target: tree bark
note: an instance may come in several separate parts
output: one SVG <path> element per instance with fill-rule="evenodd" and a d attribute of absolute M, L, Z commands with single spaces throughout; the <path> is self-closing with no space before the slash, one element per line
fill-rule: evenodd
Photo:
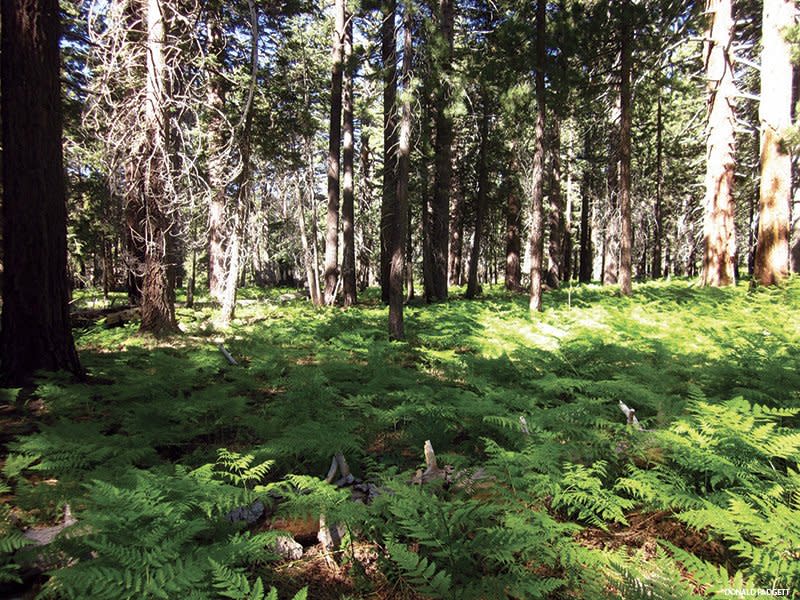
<path fill-rule="evenodd" d="M 584 133 L 584 151 L 585 169 L 582 177 L 581 190 L 580 237 L 580 248 L 579 252 L 580 260 L 578 279 L 580 283 L 589 283 L 592 277 L 593 261 L 591 226 L 590 216 L 592 207 L 592 197 L 594 192 L 593 179 L 593 146 L 588 127 Z"/>
<path fill-rule="evenodd" d="M 632 119 L 631 68 L 633 35 L 631 29 L 629 9 L 629 0 L 624 0 L 620 12 L 620 101 L 619 178 L 620 227 L 620 242 L 619 275 L 620 293 L 624 296 L 630 296 L 632 292 L 632 254 L 633 238 L 631 216 L 631 132 Z"/>
<path fill-rule="evenodd" d="M 3 386 L 29 385 L 36 370 L 67 370 L 79 376 L 83 375 L 71 333 L 68 300 L 65 183 L 63 173 L 59 40 L 59 8 L 57 0 L 4 0 L 2 4 L 2 25 L 0 57 L 3 194 L 3 287 L 2 326 L 0 333 L 0 366 Z"/>
<path fill-rule="evenodd" d="M 464 196 L 457 170 L 454 167 L 451 172 L 455 175 L 451 179 L 452 194 L 454 199 L 453 211 L 451 216 L 450 223 L 449 264 L 449 280 L 451 285 L 462 285 L 462 267 L 463 247 L 464 225 Z M 452 155 L 453 161 L 457 160 L 458 151 L 454 151 Z"/>
<path fill-rule="evenodd" d="M 174 241 L 170 231 L 171 221 L 164 183 L 164 173 L 170 169 L 168 157 L 169 139 L 169 116 L 166 109 L 167 91 L 166 87 L 164 49 L 166 38 L 165 24 L 160 0 L 147 0 L 146 9 L 147 33 L 147 77 L 143 127 L 146 133 L 145 143 L 141 156 L 148 164 L 141 170 L 143 174 L 142 201 L 145 208 L 145 258 L 141 310 L 142 314 L 141 332 L 156 335 L 172 334 L 178 331 L 174 308 L 175 291 Z"/>
<path fill-rule="evenodd" d="M 544 66 L 545 60 L 546 0 L 538 0 L 536 15 L 536 53 L 537 61 L 535 81 L 537 112 L 536 119 L 532 182 L 531 230 L 529 244 L 530 270 L 530 292 L 529 309 L 532 316 L 543 309 L 542 302 L 542 268 L 544 235 L 543 218 L 543 173 L 544 151 L 545 107 L 545 87 Z"/>
<path fill-rule="evenodd" d="M 359 226 L 357 230 L 359 239 L 357 284 L 358 290 L 363 291 L 370 285 L 371 265 L 371 257 L 374 240 L 373 231 L 370 224 L 372 219 L 368 217 L 372 200 L 371 192 L 373 188 L 371 171 L 370 140 L 369 134 L 366 130 L 368 123 L 362 121 L 362 130 L 360 138 L 360 150 L 359 154 L 361 181 L 359 197 L 359 211 L 360 217 Z"/>
<path fill-rule="evenodd" d="M 560 125 L 557 117 L 553 117 L 550 150 L 551 158 L 550 187 L 548 223 L 549 234 L 548 253 L 548 268 L 546 278 L 547 285 L 555 289 L 559 287 L 563 277 L 563 242 L 565 231 L 564 204 L 561 189 L 561 138 Z"/>
<path fill-rule="evenodd" d="M 354 211 L 354 159 L 353 74 L 354 70 L 352 49 L 353 41 L 353 15 L 346 15 L 344 46 L 345 73 L 343 107 L 343 171 L 342 204 L 343 252 L 342 265 L 342 288 L 345 308 L 354 305 L 357 301 L 355 252 Z"/>
<path fill-rule="evenodd" d="M 734 283 L 735 237 L 733 187 L 735 159 L 734 115 L 732 103 L 735 90 L 733 71 L 729 54 L 733 25 L 731 0 L 707 0 L 706 12 L 710 15 L 710 22 L 704 45 L 707 85 L 709 97 L 708 108 L 707 165 L 705 181 L 704 242 L 701 284 L 707 286 L 726 286 Z"/>
<path fill-rule="evenodd" d="M 383 0 L 382 9 L 381 40 L 381 51 L 383 70 L 383 184 L 381 208 L 380 241 L 380 272 L 381 294 L 384 303 L 389 304 L 390 288 L 390 275 L 392 255 L 392 224 L 394 220 L 395 198 L 397 183 L 396 176 L 397 128 L 396 104 L 397 86 L 395 37 L 395 24 L 396 0 Z"/>
<path fill-rule="evenodd" d="M 448 113 L 451 92 L 448 77 L 451 67 L 453 46 L 454 9 L 452 0 L 439 0 L 439 33 L 443 42 L 443 52 L 440 58 L 441 66 L 435 100 L 435 138 L 434 142 L 435 164 L 435 178 L 431 217 L 431 290 L 426 290 L 426 296 L 432 301 L 445 301 L 448 296 L 448 244 L 452 166 L 451 162 L 452 144 L 452 120 Z"/>
<path fill-rule="evenodd" d="M 507 200 L 506 209 L 506 248 L 505 289 L 514 292 L 522 291 L 520 254 L 521 250 L 521 201 L 516 182 L 506 177 Z"/>
<path fill-rule="evenodd" d="M 125 233 L 125 257 L 127 274 L 126 279 L 126 284 L 129 302 L 132 306 L 141 304 L 145 255 L 143 206 L 140 200 L 140 189 L 136 182 L 137 176 L 134 163 L 126 164 L 125 173 L 126 189 L 124 203 Z"/>
<path fill-rule="evenodd" d="M 329 132 L 329 142 L 327 164 L 327 207 L 324 276 L 324 300 L 326 305 L 334 305 L 339 274 L 338 259 L 338 239 L 340 200 L 340 149 L 342 126 L 343 45 L 345 21 L 345 0 L 335 0 L 334 9 L 334 26 L 332 52 L 331 103 Z"/>
<path fill-rule="evenodd" d="M 761 155 L 761 168 L 758 235 L 754 277 L 760 285 L 774 285 L 779 283 L 788 275 L 789 265 L 790 196 L 791 192 L 791 160 L 783 137 L 791 124 L 792 78 L 791 54 L 789 43 L 784 39 L 785 31 L 794 24 L 794 0 L 763 0 L 762 34 L 761 87 L 759 114 L 761 125 L 760 149 Z"/>
<path fill-rule="evenodd" d="M 619 204 L 619 168 L 620 132 L 619 123 L 621 108 L 619 104 L 620 94 L 615 93 L 609 111 L 608 150 L 606 177 L 606 186 L 605 227 L 603 233 L 602 280 L 604 285 L 614 285 L 618 283 L 618 268 L 620 233 Z"/>
<path fill-rule="evenodd" d="M 411 109 L 411 67 L 413 47 L 412 42 L 412 19 L 407 6 L 403 14 L 404 32 L 402 77 L 403 83 L 397 169 L 397 184 L 393 217 L 391 252 L 389 317 L 389 339 L 401 340 L 405 338 L 403 313 L 403 284 L 405 265 L 405 255 L 404 251 L 408 213 L 408 191 L 410 164 Z"/>
<path fill-rule="evenodd" d="M 209 13 L 207 28 L 208 47 L 207 51 L 208 61 L 206 67 L 208 81 L 206 98 L 209 111 L 208 134 L 208 174 L 210 193 L 208 227 L 208 282 L 211 299 L 222 305 L 224 296 L 226 265 L 226 210 L 227 166 L 229 151 L 229 142 L 225 124 L 226 85 L 223 68 L 224 39 L 218 11 L 211 9 Z"/>
<path fill-rule="evenodd" d="M 484 91 L 482 95 L 482 114 L 480 126 L 480 143 L 478 161 L 478 185 L 474 237 L 470 258 L 466 298 L 471 299 L 477 295 L 479 290 L 478 275 L 478 265 L 480 257 L 482 236 L 484 227 L 484 222 L 488 206 L 488 166 L 487 162 L 489 129 L 489 117 L 488 94 Z"/>
<path fill-rule="evenodd" d="M 659 80 L 659 85 L 657 102 L 656 129 L 656 193 L 654 213 L 653 250 L 651 275 L 654 280 L 662 277 L 662 251 L 663 221 L 662 210 L 663 176 L 663 130 L 662 97 L 661 84 Z"/>

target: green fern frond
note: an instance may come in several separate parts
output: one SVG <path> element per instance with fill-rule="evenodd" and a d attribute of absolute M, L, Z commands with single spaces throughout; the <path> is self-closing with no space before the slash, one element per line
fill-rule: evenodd
<path fill-rule="evenodd" d="M 431 598 L 448 598 L 451 585 L 451 576 L 446 571 L 437 569 L 437 564 L 409 550 L 403 545 L 388 538 L 385 543 L 389 556 L 399 569 L 401 577 L 418 593 Z"/>

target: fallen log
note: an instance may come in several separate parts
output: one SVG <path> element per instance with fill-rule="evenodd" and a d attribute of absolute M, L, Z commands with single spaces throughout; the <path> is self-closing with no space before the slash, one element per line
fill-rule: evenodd
<path fill-rule="evenodd" d="M 107 315 L 105 319 L 104 326 L 108 328 L 120 327 L 132 321 L 141 319 L 141 310 L 137 307 L 115 312 Z"/>
<path fill-rule="evenodd" d="M 230 353 L 224 346 L 221 342 L 216 346 L 230 364 L 235 366 L 239 364 Z"/>
<path fill-rule="evenodd" d="M 114 307 L 110 307 L 99 309 L 88 309 L 71 312 L 70 317 L 72 327 L 87 327 L 92 326 L 102 319 L 108 319 L 109 316 L 119 313 L 131 310 L 139 310 L 130 305 L 121 305 Z"/>

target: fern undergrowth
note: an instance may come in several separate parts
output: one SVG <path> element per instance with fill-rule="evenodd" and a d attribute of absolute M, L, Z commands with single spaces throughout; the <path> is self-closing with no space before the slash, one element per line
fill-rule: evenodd
<path fill-rule="evenodd" d="M 249 290 L 230 330 L 214 330 L 212 309 L 178 311 L 186 334 L 165 344 L 134 336 L 134 327 L 106 330 L 100 325 L 76 332 L 90 382 L 77 384 L 57 375 L 41 379 L 32 399 L 45 407 L 31 417 L 35 430 L 6 444 L 0 484 L 0 582 L 19 580 L 32 562 L 48 572 L 37 591 L 43 598 L 288 598 L 298 589 L 296 582 L 282 582 L 275 549 L 282 523 L 325 520 L 344 533 L 337 566 L 350 586 L 342 597 L 519 598 L 666 598 L 729 597 L 732 590 L 800 590 L 800 296 L 800 281 L 794 278 L 779 291 L 706 290 L 680 280 L 637 286 L 633 299 L 621 299 L 608 289 L 590 285 L 548 294 L 546 309 L 538 321 L 529 320 L 525 299 L 490 290 L 482 300 L 408 307 L 406 343 L 386 341 L 384 307 L 370 302 L 350 310 L 314 310 L 302 301 L 280 302 L 278 293 Z M 380 491 L 370 503 L 352 502 L 350 491 L 323 482 L 333 454 L 345 455 L 353 473 Z M 45 548 L 27 549 L 22 529 L 57 523 L 68 503 L 77 521 Z M 411 485 L 426 440 L 430 440 L 450 479 Z M 308 597 L 332 597 L 306 558 Z M 618 403 L 635 408 L 643 430 L 627 426 Z M 240 365 L 228 365 L 215 346 L 222 340 Z M 366 544 L 377 559 L 361 566 L 357 549 Z M 250 520 L 234 517 L 258 505 L 258 514 Z"/>

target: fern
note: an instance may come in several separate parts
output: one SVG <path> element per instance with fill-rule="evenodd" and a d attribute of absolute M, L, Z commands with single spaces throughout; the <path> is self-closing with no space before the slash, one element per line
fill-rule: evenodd
<path fill-rule="evenodd" d="M 451 577 L 446 571 L 438 570 L 435 562 L 431 562 L 415 553 L 410 551 L 404 546 L 391 539 L 386 539 L 385 545 L 392 561 L 396 564 L 400 571 L 401 577 L 416 593 L 433 598 L 450 598 Z"/>
<path fill-rule="evenodd" d="M 597 461 L 590 468 L 582 465 L 566 465 L 563 481 L 553 498 L 552 504 L 554 508 L 562 508 L 594 526 L 607 530 L 606 521 L 628 524 L 623 512 L 630 509 L 635 505 L 632 501 L 617 495 L 604 487 L 601 477 L 606 477 L 606 463 L 602 461 Z"/>
<path fill-rule="evenodd" d="M 132 472 L 125 478 L 124 485 L 96 481 L 88 485 L 85 508 L 78 517 L 79 525 L 63 535 L 57 547 L 68 555 L 76 558 L 75 563 L 55 571 L 48 585 L 49 593 L 65 598 L 139 598 L 143 597 L 170 598 L 190 593 L 197 598 L 213 596 L 214 580 L 208 569 L 211 560 L 220 567 L 216 574 L 262 558 L 274 535 L 242 533 L 223 518 L 227 510 L 242 501 L 243 490 L 220 482 L 206 479 L 183 468 L 172 473 L 143 471 Z"/>
<path fill-rule="evenodd" d="M 10 507 L 5 503 L 0 506 L 0 583 L 7 582 L 21 582 L 18 573 L 19 567 L 14 561 L 14 553 L 28 545 L 29 541 L 25 539 L 21 533 L 12 523 L 10 519 L 11 513 Z M 0 496 L 7 494 L 12 490 L 4 481 L 0 480 Z"/>
<path fill-rule="evenodd" d="M 273 587 L 266 591 L 261 578 L 257 578 L 252 584 L 241 569 L 232 568 L 219 563 L 213 559 L 209 559 L 213 575 L 213 587 L 218 597 L 234 600 L 278 600 L 277 590 Z M 293 596 L 292 600 L 306 600 L 307 594 L 307 588 L 303 588 Z"/>
<path fill-rule="evenodd" d="M 223 448 L 218 450 L 217 466 L 223 479 L 228 481 L 233 485 L 249 489 L 261 482 L 274 464 L 274 461 L 266 461 L 254 465 L 254 456 L 251 454 L 243 455 Z"/>

